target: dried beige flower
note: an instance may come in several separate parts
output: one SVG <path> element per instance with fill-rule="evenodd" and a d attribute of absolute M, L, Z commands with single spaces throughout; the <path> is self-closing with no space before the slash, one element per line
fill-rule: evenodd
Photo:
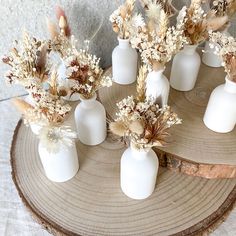
<path fill-rule="evenodd" d="M 117 104 L 119 111 L 117 114 L 117 119 L 110 124 L 111 131 L 117 135 L 122 136 L 129 139 L 138 149 L 143 149 L 150 148 L 154 146 L 161 146 L 166 144 L 166 140 L 169 135 L 168 131 L 170 127 L 176 124 L 180 124 L 181 120 L 178 118 L 176 113 L 172 112 L 168 106 L 161 108 L 151 100 L 146 100 L 142 102 L 139 101 L 132 96 L 124 99 Z"/>

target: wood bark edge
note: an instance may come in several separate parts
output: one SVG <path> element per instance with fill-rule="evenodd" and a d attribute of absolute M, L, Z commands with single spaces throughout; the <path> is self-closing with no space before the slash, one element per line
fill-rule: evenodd
<path fill-rule="evenodd" d="M 15 185 L 18 193 L 23 203 L 31 215 L 34 220 L 41 225 L 46 230 L 50 233 L 56 236 L 82 236 L 80 235 L 65 229 L 56 223 L 52 221 L 38 210 L 32 203 L 24 194 L 21 188 L 21 186 L 17 177 L 17 171 L 15 159 L 15 153 L 14 149 L 16 142 L 19 129 L 23 122 L 20 120 L 17 125 L 14 132 L 12 143 L 10 151 L 10 161 L 12 170 L 11 175 L 12 173 L 12 178 Z M 231 192 L 221 206 L 214 212 L 205 219 L 190 227 L 182 231 L 177 233 L 169 236 L 207 236 L 219 226 L 226 218 L 235 206 L 236 204 L 236 184 Z M 161 159 L 162 161 L 165 159 Z"/>
<path fill-rule="evenodd" d="M 209 179 L 213 179 L 232 178 L 236 178 L 236 166 L 231 165 L 217 164 L 211 164 L 199 163 L 188 160 L 187 160 L 176 155 L 171 154 L 163 151 L 157 148 L 154 149 L 158 156 L 159 157 L 160 165 L 176 172 L 182 173 L 193 176 L 202 177 Z"/>

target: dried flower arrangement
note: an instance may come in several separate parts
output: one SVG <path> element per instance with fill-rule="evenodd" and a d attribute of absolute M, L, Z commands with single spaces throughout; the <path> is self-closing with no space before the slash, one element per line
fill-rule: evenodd
<path fill-rule="evenodd" d="M 136 48 L 140 51 L 143 62 L 148 65 L 154 70 L 158 70 L 163 68 L 167 62 L 171 60 L 172 56 L 178 52 L 183 46 L 186 42 L 185 37 L 183 37 L 183 26 L 184 22 L 180 20 L 176 26 L 169 27 L 169 21 L 168 16 L 163 9 L 161 4 L 157 3 L 158 4 L 151 3 L 151 7 L 150 4 L 147 11 L 146 10 L 147 20 L 142 28 L 140 26 L 138 33 L 132 35 L 131 40 L 132 47 Z"/>
<path fill-rule="evenodd" d="M 125 98 L 117 104 L 119 111 L 117 114 L 117 119 L 113 122 L 110 123 L 110 130 L 115 134 L 129 140 L 136 149 L 147 149 L 151 148 L 155 146 L 162 146 L 166 144 L 166 139 L 169 135 L 168 131 L 171 126 L 181 123 L 181 119 L 178 118 L 177 114 L 170 110 L 170 107 L 168 106 L 161 108 L 151 99 L 146 100 L 145 95 L 145 82 L 147 67 L 141 67 L 139 73 L 137 91 L 137 97 L 131 96 Z"/>
<path fill-rule="evenodd" d="M 235 38 L 219 32 L 209 32 L 210 42 L 210 47 L 215 49 L 215 53 L 219 56 L 220 56 L 223 62 L 222 61 L 222 66 L 224 67 L 229 79 L 234 82 L 236 82 L 236 42 Z"/>
<path fill-rule="evenodd" d="M 12 68 L 6 73 L 5 77 L 10 84 L 15 83 L 21 84 L 21 85 L 25 86 L 31 83 L 31 80 L 38 80 L 38 83 L 42 83 L 47 80 L 49 72 L 51 66 L 48 60 L 48 53 L 49 53 L 47 41 L 40 41 L 34 37 L 30 37 L 26 32 L 24 34 L 22 42 L 16 41 L 16 46 L 11 49 L 10 55 L 6 56 L 2 58 L 3 63 L 7 64 Z"/>
<path fill-rule="evenodd" d="M 75 47 L 77 42 L 74 37 L 75 36 L 71 35 L 71 30 L 68 22 L 67 17 L 64 11 L 61 7 L 57 6 L 56 11 L 56 16 L 58 21 L 59 31 L 57 25 L 48 19 L 47 20 L 47 25 L 51 38 L 51 40 L 49 40 L 49 46 L 52 51 L 59 53 L 62 58 L 72 51 Z"/>
<path fill-rule="evenodd" d="M 169 18 L 170 17 L 174 16 L 178 11 L 172 4 L 172 0 L 140 0 L 141 3 L 145 10 L 149 10 L 150 11 L 154 10 L 153 14 L 155 14 L 155 6 L 156 4 L 160 4 L 164 10 L 166 14 L 167 14 Z"/>
<path fill-rule="evenodd" d="M 207 13 L 204 12 L 202 8 L 202 4 L 203 0 L 192 0 L 190 5 L 188 9 L 185 5 L 179 13 L 179 16 L 177 17 L 177 21 L 180 19 L 184 19 L 184 34 L 188 41 L 188 44 L 192 45 L 196 45 L 204 41 L 208 38 L 208 31 L 211 30 L 215 31 L 219 29 L 223 26 L 228 22 L 228 17 L 226 16 L 217 16 L 215 12 L 216 11 L 211 10 Z"/>
<path fill-rule="evenodd" d="M 32 104 L 29 103 L 21 99 L 15 98 L 13 101 L 16 106 L 19 110 L 23 114 L 25 123 L 28 124 L 37 124 L 41 126 L 56 125 L 56 126 L 62 124 L 72 108 L 69 104 L 65 104 L 61 97 L 66 95 L 64 88 L 58 86 L 57 79 L 57 75 L 53 71 L 48 82 L 49 84 L 49 90 L 47 91 L 45 90 L 37 84 L 32 83 L 26 87 L 31 95 L 32 100 Z"/>
<path fill-rule="evenodd" d="M 113 31 L 117 33 L 119 38 L 122 39 L 129 39 L 131 35 L 135 33 L 137 29 L 142 27 L 144 24 L 143 20 L 140 14 L 133 14 L 134 4 L 135 4 L 135 0 L 126 0 L 126 2 L 113 12 L 110 17 L 110 21 L 112 24 Z"/>
<path fill-rule="evenodd" d="M 71 83 L 71 88 L 72 94 L 76 93 L 80 94 L 83 98 L 88 99 L 92 98 L 95 94 L 97 90 L 98 90 L 102 87 L 110 87 L 112 84 L 112 79 L 107 76 L 103 76 L 103 71 L 99 64 L 100 59 L 93 55 L 88 53 L 84 50 L 79 50 L 81 51 L 74 52 L 73 55 L 69 55 L 69 56 L 64 58 L 64 62 L 66 67 L 66 74 L 67 78 Z"/>
<path fill-rule="evenodd" d="M 64 82 L 67 86 L 67 93 L 71 96 L 75 93 L 79 94 L 86 99 L 93 97 L 95 93 L 99 88 L 107 86 L 108 87 L 112 85 L 112 81 L 111 78 L 102 76 L 103 70 L 99 66 L 99 61 L 101 60 L 94 55 L 90 54 L 85 50 L 77 50 L 76 45 L 77 41 L 71 33 L 65 13 L 60 7 L 58 7 L 56 13 L 59 24 L 60 32 L 57 31 L 57 26 L 48 20 L 48 28 L 51 35 L 50 48 L 54 51 L 60 54 L 66 68 L 66 80 L 60 81 L 63 86 Z"/>
<path fill-rule="evenodd" d="M 73 140 L 77 138 L 77 134 L 68 126 L 58 126 L 52 125 L 54 126 L 48 125 L 50 126 L 46 126 L 41 129 L 39 137 L 42 145 L 46 148 L 49 153 L 55 153 L 58 151 L 58 147 L 65 148 L 71 147 L 73 144 Z"/>
<path fill-rule="evenodd" d="M 226 15 L 230 17 L 231 19 L 236 12 L 236 2 L 233 0 L 213 0 L 212 3 L 212 10 L 216 12 L 214 13 L 218 16 L 224 16 Z"/>

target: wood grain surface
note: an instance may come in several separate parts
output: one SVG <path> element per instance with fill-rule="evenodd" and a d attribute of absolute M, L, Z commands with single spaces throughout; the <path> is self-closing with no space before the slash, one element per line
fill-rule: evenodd
<path fill-rule="evenodd" d="M 191 235 L 206 235 L 214 229 L 227 215 L 234 206 L 236 199 L 236 179 L 218 179 L 210 180 L 202 178 L 189 176 L 162 168 L 159 171 L 155 192 L 146 200 L 138 201 L 127 198 L 120 190 L 119 177 L 119 168 L 120 158 L 125 148 L 123 144 L 109 136 L 105 142 L 98 146 L 90 147 L 77 143 L 77 147 L 80 164 L 80 170 L 74 178 L 65 183 L 53 183 L 46 178 L 37 152 L 38 141 L 29 128 L 19 122 L 14 135 L 11 152 L 12 176 L 19 193 L 23 201 L 37 221 L 44 226 L 47 230 L 55 235 L 118 235 L 140 235 L 144 236 L 151 235 L 165 236 L 170 235 L 180 236 Z"/>
<path fill-rule="evenodd" d="M 191 91 L 187 92 L 180 92 L 173 89 L 170 89 L 169 104 L 172 108 L 183 120 L 183 124 L 176 126 L 171 130 L 172 138 L 172 143 L 166 147 L 155 149 L 159 156 L 161 165 L 173 170 L 190 175 L 208 178 L 236 178 L 236 133 L 235 129 L 231 132 L 227 134 L 221 134 L 213 132 L 206 127 L 203 122 L 203 117 L 210 94 L 214 88 L 220 84 L 224 83 L 225 74 L 223 68 L 210 68 L 202 63 L 195 88 Z M 136 84 L 126 86 L 115 84 L 109 88 L 103 88 L 99 93 L 99 98 L 105 107 L 110 120 L 114 120 L 116 116 L 117 108 L 115 104 L 123 98 L 133 94 L 135 95 L 135 90 Z M 170 72 L 170 65 L 168 65 L 165 72 L 168 79 Z M 111 75 L 111 68 L 106 71 L 106 75 Z"/>

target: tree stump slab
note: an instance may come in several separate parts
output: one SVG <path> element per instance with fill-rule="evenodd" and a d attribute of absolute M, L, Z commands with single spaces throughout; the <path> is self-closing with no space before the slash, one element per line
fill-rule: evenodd
<path fill-rule="evenodd" d="M 169 104 L 172 108 L 183 120 L 183 124 L 176 126 L 171 129 L 172 141 L 167 147 L 155 149 L 160 159 L 160 164 L 165 167 L 183 173 L 194 176 L 198 176 L 208 178 L 236 178 L 236 130 L 226 134 L 216 133 L 210 130 L 204 125 L 203 120 L 204 113 L 211 93 L 213 89 L 224 82 L 225 74 L 223 68 L 211 68 L 202 64 L 200 70 L 196 85 L 192 91 L 186 92 L 180 92 L 173 89 L 170 89 Z M 99 98 L 105 107 L 110 121 L 115 119 L 117 110 L 116 103 L 129 95 L 135 95 L 136 83 L 126 86 L 115 84 L 109 88 L 103 88 L 99 93 Z M 165 72 L 168 79 L 170 75 L 170 65 L 168 65 Z M 111 76 L 112 72 L 110 67 L 105 73 Z"/>
<path fill-rule="evenodd" d="M 125 236 L 138 235 L 147 236 L 151 235 L 166 236 L 206 235 L 213 230 L 222 222 L 233 207 L 236 200 L 236 179 L 209 179 L 194 177 L 171 171 L 166 168 L 160 168 L 155 191 L 148 199 L 140 201 L 130 199 L 123 194 L 120 188 L 119 172 L 120 158 L 125 148 L 124 144 L 108 136 L 107 140 L 100 145 L 92 147 L 77 143 L 77 147 L 80 164 L 80 170 L 74 178 L 64 183 L 53 183 L 46 178 L 38 153 L 38 140 L 28 127 L 23 126 L 23 122 L 19 122 L 14 134 L 11 151 L 12 176 L 20 196 L 34 218 L 50 232 L 55 235 L 118 236 Z"/>

